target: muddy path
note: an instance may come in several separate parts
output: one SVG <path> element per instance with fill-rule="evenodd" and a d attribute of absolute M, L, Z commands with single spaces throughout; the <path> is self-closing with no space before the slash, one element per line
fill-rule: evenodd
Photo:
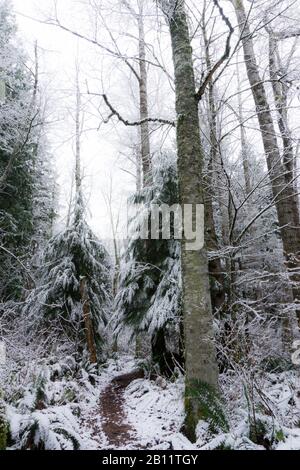
<path fill-rule="evenodd" d="M 109 445 L 115 448 L 122 447 L 135 442 L 135 429 L 128 423 L 126 414 L 124 410 L 124 392 L 131 382 L 144 376 L 143 372 L 139 370 L 132 371 L 133 372 L 115 377 L 101 394 L 99 403 L 101 416 L 102 416 L 102 428 L 109 442 Z"/>

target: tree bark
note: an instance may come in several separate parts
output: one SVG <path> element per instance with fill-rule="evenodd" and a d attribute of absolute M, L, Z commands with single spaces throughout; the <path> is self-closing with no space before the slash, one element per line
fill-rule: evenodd
<path fill-rule="evenodd" d="M 76 133 L 75 156 L 75 196 L 76 200 L 75 215 L 75 222 L 76 224 L 80 223 L 84 215 L 84 206 L 82 190 L 81 163 L 81 124 L 80 120 L 81 108 L 81 96 L 79 82 L 79 70 L 77 66 L 76 73 L 76 110 L 75 117 Z M 97 364 L 97 356 L 94 331 L 90 308 L 90 301 L 87 290 L 87 282 L 86 277 L 82 277 L 80 281 L 80 297 L 82 306 L 82 310 L 86 342 L 91 364 Z"/>
<path fill-rule="evenodd" d="M 151 150 L 149 128 L 149 122 L 146 120 L 149 118 L 148 101 L 148 88 L 147 84 L 148 78 L 146 60 L 145 32 L 144 27 L 144 0 L 139 0 L 137 3 L 138 9 L 137 13 L 127 0 L 122 0 L 122 2 L 137 22 L 138 28 L 138 43 L 139 73 L 135 73 L 136 78 L 138 79 L 139 95 L 139 105 L 140 121 L 145 121 L 139 126 L 140 142 L 140 157 L 143 176 L 143 187 L 151 186 L 152 182 L 151 154 Z M 140 176 L 140 166 L 137 161 L 137 180 Z M 139 180 L 136 185 L 139 186 Z"/>
<path fill-rule="evenodd" d="M 139 91 L 140 113 L 140 121 L 144 120 L 149 117 L 148 104 L 147 77 L 146 55 L 145 42 L 145 37 L 143 13 L 143 3 L 142 1 L 138 3 L 139 10 L 137 20 L 138 20 L 139 40 L 139 67 L 140 71 L 139 76 Z M 148 121 L 145 121 L 140 127 L 141 151 L 141 157 L 143 173 L 143 186 L 146 187 L 151 185 L 152 181 L 151 156 L 150 144 L 149 125 Z"/>
<path fill-rule="evenodd" d="M 89 355 L 90 363 L 93 364 L 97 364 L 97 354 L 96 350 L 94 332 L 90 308 L 88 293 L 87 294 L 86 278 L 82 278 L 80 282 L 80 294 L 82 303 L 83 319 L 85 328 L 85 332 L 87 347 Z"/>
<path fill-rule="evenodd" d="M 81 96 L 79 82 L 79 71 L 77 66 L 76 73 L 76 106 L 75 121 L 76 131 L 75 154 L 75 196 L 77 201 L 83 204 L 82 197 L 82 192 L 81 169 L 81 133 L 80 124 L 81 102 Z"/>
<path fill-rule="evenodd" d="M 200 390 L 203 386 L 217 392 L 218 388 L 218 371 L 213 332 L 213 323 L 209 285 L 208 264 L 206 250 L 191 251 L 186 248 L 185 235 L 182 242 L 182 262 L 183 310 L 186 378 L 185 399 L 186 419 L 185 423 L 186 433 L 190 439 L 195 440 L 195 429 L 199 419 L 204 419 L 203 403 L 199 397 Z M 170 0 L 169 2 L 161 1 L 162 8 L 166 15 L 169 24 L 172 46 L 175 77 L 177 128 L 178 171 L 179 181 L 179 196 L 181 205 L 192 204 L 194 209 L 196 205 L 204 203 L 202 174 L 203 160 L 203 152 L 200 139 L 198 108 L 195 92 L 195 82 L 191 47 L 184 1 L 177 2 Z"/>
<path fill-rule="evenodd" d="M 243 110 L 241 95 L 241 86 L 240 81 L 239 68 L 237 64 L 237 72 L 238 94 L 238 115 L 240 128 L 241 144 L 241 152 L 243 168 L 245 183 L 245 190 L 247 197 L 251 192 L 251 186 L 250 169 L 248 155 L 248 149 L 246 133 L 244 125 Z"/>
<path fill-rule="evenodd" d="M 294 152 L 292 136 L 288 124 L 288 115 L 287 111 L 288 107 L 288 99 L 287 95 L 288 91 L 288 87 L 283 78 L 279 80 L 280 77 L 278 73 L 276 54 L 278 51 L 277 42 L 274 38 L 271 31 L 269 34 L 269 70 L 277 114 L 277 121 L 282 140 L 283 148 L 283 164 L 285 168 L 285 175 L 287 183 L 292 184 L 295 188 L 294 179 Z"/>
<path fill-rule="evenodd" d="M 215 170 L 215 166 L 217 162 L 218 156 L 217 125 L 217 116 L 214 93 L 214 86 L 211 78 L 208 84 L 209 129 L 210 141 L 210 149 L 207 175 L 205 179 L 206 186 L 205 197 L 205 222 L 206 246 L 209 251 L 218 251 L 218 240 L 215 227 L 213 204 L 214 178 Z M 213 311 L 220 309 L 224 303 L 225 299 L 225 289 L 224 274 L 222 270 L 222 266 L 220 257 L 215 257 L 209 260 L 209 268 L 211 291 L 211 296 Z M 203 14 L 203 32 L 205 51 L 206 67 L 208 71 L 212 69 L 209 48 L 209 41 L 207 37 L 205 25 L 206 25 L 205 17 Z"/>
<path fill-rule="evenodd" d="M 246 69 L 256 107 L 257 117 L 261 133 L 274 200 L 277 212 L 287 269 L 289 271 L 294 301 L 295 304 L 299 304 L 297 311 L 298 324 L 300 325 L 300 229 L 298 200 L 289 170 L 281 159 L 273 121 L 265 89 L 259 73 L 255 55 L 251 32 L 248 24 L 245 9 L 242 0 L 231 0 L 235 10 L 240 29 Z"/>

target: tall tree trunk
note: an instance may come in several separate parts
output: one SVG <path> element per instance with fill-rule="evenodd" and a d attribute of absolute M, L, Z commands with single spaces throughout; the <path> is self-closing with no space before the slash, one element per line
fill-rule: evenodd
<path fill-rule="evenodd" d="M 80 120 L 81 112 L 81 98 L 79 82 L 79 71 L 77 67 L 76 74 L 76 112 L 75 116 L 76 134 L 75 157 L 75 205 L 76 203 L 75 211 L 75 223 L 77 224 L 81 222 L 81 220 L 84 215 L 84 204 L 82 190 L 81 163 L 81 124 Z M 85 277 L 83 277 L 80 282 L 80 295 L 82 307 L 83 322 L 85 330 L 86 342 L 89 355 L 90 361 L 93 364 L 97 363 L 97 356 L 93 324 L 91 315 L 89 295 L 87 289 L 87 281 Z"/>
<path fill-rule="evenodd" d="M 151 151 L 149 125 L 147 118 L 149 118 L 148 101 L 148 88 L 147 83 L 148 79 L 146 59 L 146 48 L 144 22 L 144 0 L 138 0 L 137 4 L 138 8 L 137 13 L 132 7 L 128 0 L 122 0 L 123 3 L 136 20 L 138 26 L 139 72 L 138 77 L 139 99 L 139 104 L 140 120 L 147 120 L 139 127 L 140 141 L 140 154 L 138 151 L 136 165 L 137 170 L 136 175 L 136 186 L 138 191 L 143 188 L 153 185 L 151 158 Z M 151 343 L 149 334 L 146 332 L 138 332 L 136 339 L 136 354 L 137 358 L 145 358 L 151 356 Z M 146 246 L 152 241 L 144 240 Z"/>
<path fill-rule="evenodd" d="M 148 105 L 147 76 L 146 54 L 143 9 L 143 1 L 139 1 L 138 6 L 139 10 L 137 20 L 138 20 L 139 40 L 139 67 L 140 71 L 139 76 L 139 91 L 140 113 L 140 121 L 149 118 Z M 151 154 L 150 145 L 149 124 L 146 120 L 140 127 L 141 151 L 141 155 L 143 174 L 143 186 L 146 187 L 152 184 Z"/>
<path fill-rule="evenodd" d="M 89 355 L 90 363 L 93 364 L 97 364 L 97 355 L 95 343 L 94 332 L 92 320 L 91 316 L 89 296 L 87 291 L 86 278 L 82 278 L 80 282 L 80 293 L 82 304 L 83 317 L 87 347 Z"/>
<path fill-rule="evenodd" d="M 286 259 L 286 265 L 290 274 L 294 302 L 299 305 L 297 309 L 297 315 L 299 326 L 300 324 L 300 231 L 298 197 L 295 193 L 294 185 L 289 176 L 290 172 L 284 163 L 282 162 L 273 121 L 265 89 L 259 73 L 255 55 L 252 37 L 249 27 L 245 10 L 242 0 L 231 0 L 234 6 L 239 25 L 244 54 L 244 58 L 248 77 L 256 107 L 257 117 L 259 124 L 266 156 L 267 165 L 280 228 L 284 252 Z"/>
<path fill-rule="evenodd" d="M 139 96 L 139 103 L 140 121 L 145 120 L 149 117 L 148 104 L 148 91 L 147 80 L 148 76 L 147 72 L 144 21 L 144 0 L 137 0 L 138 11 L 136 12 L 128 0 L 122 0 L 122 2 L 137 22 L 138 28 L 138 43 L 139 73 L 134 74 L 138 78 Z M 152 182 L 151 153 L 149 126 L 148 120 L 146 121 L 139 127 L 140 141 L 140 156 L 143 175 L 143 187 L 151 186 Z M 140 178 L 140 170 L 138 162 L 137 165 L 137 178 Z"/>
<path fill-rule="evenodd" d="M 186 433 L 193 441 L 195 437 L 195 429 L 199 419 L 207 418 L 204 404 L 201 399 L 203 390 L 208 389 L 214 394 L 218 389 L 218 371 L 213 333 L 213 323 L 209 285 L 208 266 L 206 250 L 191 251 L 186 248 L 186 242 L 185 237 L 182 242 L 182 262 L 183 310 L 186 378 L 185 399 L 186 421 Z M 195 84 L 191 46 L 184 1 L 167 1 L 161 0 L 161 5 L 169 23 L 172 47 L 175 77 L 177 124 L 178 169 L 179 183 L 179 196 L 182 207 L 186 204 L 193 204 L 194 211 L 197 204 L 203 204 L 203 184 L 202 180 L 203 152 L 201 145 L 198 110 L 198 105 L 195 95 Z"/>
<path fill-rule="evenodd" d="M 139 35 L 139 88 L 140 110 L 140 121 L 149 118 L 148 101 L 148 89 L 147 82 L 148 76 L 147 72 L 145 40 L 144 19 L 144 11 L 143 4 L 144 0 L 139 0 L 138 3 L 138 18 L 137 16 Z M 148 120 L 140 126 L 141 151 L 141 155 L 143 179 L 143 186 L 144 188 L 152 185 L 153 181 L 152 175 L 151 154 L 149 126 Z M 140 332 L 136 339 L 136 353 L 137 357 L 142 358 L 150 357 L 152 352 L 150 336 L 148 332 Z M 152 243 L 148 239 L 143 242 L 146 244 Z"/>
<path fill-rule="evenodd" d="M 212 80 L 210 80 L 208 86 L 209 127 L 210 143 L 210 149 L 207 175 L 205 179 L 206 186 L 205 197 L 205 222 L 206 246 L 209 251 L 218 251 L 218 240 L 215 227 L 213 204 L 214 179 L 215 169 L 218 157 L 217 126 L 217 115 L 214 94 L 214 86 Z M 211 291 L 211 296 L 213 311 L 220 309 L 225 302 L 224 275 L 220 257 L 215 257 L 209 260 L 209 268 Z M 206 67 L 208 71 L 212 68 L 209 49 L 209 41 L 207 37 L 205 25 L 207 21 L 204 21 L 203 32 L 205 51 Z"/>
<path fill-rule="evenodd" d="M 240 128 L 241 144 L 241 154 L 242 158 L 243 170 L 245 182 L 245 190 L 247 196 L 251 193 L 251 184 L 250 171 L 248 155 L 248 149 L 246 133 L 244 125 L 243 108 L 242 103 L 240 78 L 239 67 L 237 62 L 237 67 L 238 99 L 238 116 Z"/>
<path fill-rule="evenodd" d="M 284 79 L 279 76 L 279 65 L 277 62 L 277 58 L 279 55 L 277 40 L 273 36 L 272 31 L 269 31 L 269 71 L 277 114 L 277 123 L 281 136 L 283 148 L 283 164 L 285 168 L 285 176 L 287 184 L 293 185 L 295 189 L 295 193 L 297 193 L 297 180 L 293 179 L 296 173 L 295 168 L 295 157 L 292 136 L 288 124 L 288 100 L 287 96 L 288 90 L 288 86 Z M 292 322 L 291 322 L 288 314 L 285 314 L 282 319 L 282 343 L 285 350 L 289 353 L 291 349 L 291 345 L 293 340 L 292 329 Z"/>
<path fill-rule="evenodd" d="M 76 201 L 83 205 L 82 195 L 81 166 L 81 132 L 80 125 L 81 103 L 81 96 L 79 82 L 79 71 L 77 67 L 76 72 L 76 108 L 75 121 L 76 131 L 75 129 L 76 134 L 75 151 L 75 195 Z"/>
<path fill-rule="evenodd" d="M 277 114 L 277 121 L 282 140 L 283 148 L 283 164 L 285 168 L 285 175 L 287 183 L 296 186 L 294 182 L 294 152 L 292 136 L 288 124 L 288 99 L 287 94 L 288 90 L 288 86 L 284 79 L 280 77 L 277 65 L 276 55 L 278 54 L 278 49 L 277 42 L 270 31 L 269 36 L 269 70 Z"/>

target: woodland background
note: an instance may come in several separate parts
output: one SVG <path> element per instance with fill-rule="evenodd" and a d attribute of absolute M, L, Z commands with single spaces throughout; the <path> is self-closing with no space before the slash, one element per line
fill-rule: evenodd
<path fill-rule="evenodd" d="M 197 449 L 300 449 L 299 381 L 300 263 L 299 174 L 299 65 L 300 7 L 298 0 L 203 0 L 199 2 L 188 0 L 100 0 L 44 1 L 27 20 L 63 38 L 72 38 L 69 75 L 60 86 L 50 73 L 51 53 L 37 43 L 24 45 L 16 24 L 24 13 L 14 10 L 10 0 L 0 0 L 0 339 L 6 346 L 6 362 L 0 365 L 0 449 Z M 185 250 L 185 239 L 161 240 L 159 227 L 156 240 L 135 238 L 136 231 L 147 220 L 152 204 L 205 204 L 205 247 L 197 252 Z M 144 204 L 145 209 L 130 221 L 130 239 L 122 241 L 126 201 Z"/>

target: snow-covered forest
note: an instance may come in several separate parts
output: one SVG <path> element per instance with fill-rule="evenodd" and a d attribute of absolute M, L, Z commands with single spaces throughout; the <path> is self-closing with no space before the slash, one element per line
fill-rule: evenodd
<path fill-rule="evenodd" d="M 0 0 L 0 450 L 149 450 L 153 451 L 252 450 L 300 450 L 300 125 L 300 0 Z"/>

